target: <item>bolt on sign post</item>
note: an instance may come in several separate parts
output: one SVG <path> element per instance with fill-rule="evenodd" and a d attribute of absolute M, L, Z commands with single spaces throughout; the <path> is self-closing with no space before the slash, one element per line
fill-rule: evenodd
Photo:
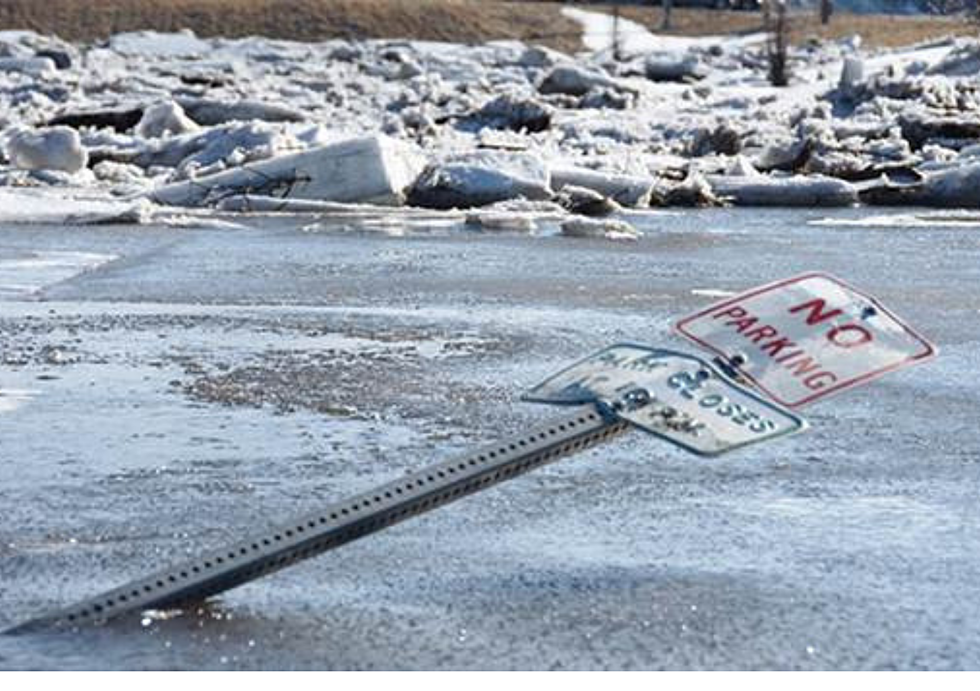
<path fill-rule="evenodd" d="M 744 371 L 772 400 L 741 385 L 716 365 L 692 354 L 634 344 L 614 344 L 568 367 L 530 390 L 524 400 L 572 406 L 571 411 L 545 424 L 451 460 L 444 461 L 224 547 L 211 550 L 71 606 L 38 617 L 5 632 L 22 633 L 50 629 L 73 629 L 144 611 L 181 608 L 335 548 L 557 460 L 614 439 L 634 427 L 698 455 L 713 456 L 806 430 L 807 422 L 782 404 L 800 405 L 932 355 L 936 350 L 875 300 L 824 274 L 809 274 L 746 292 L 680 321 L 677 329 L 728 360 L 743 352 Z"/>

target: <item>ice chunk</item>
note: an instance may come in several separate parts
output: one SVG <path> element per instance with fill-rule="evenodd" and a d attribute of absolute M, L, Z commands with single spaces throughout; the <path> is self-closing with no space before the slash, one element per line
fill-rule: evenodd
<path fill-rule="evenodd" d="M 766 171 L 773 170 L 794 170 L 800 167 L 805 161 L 809 153 L 809 145 L 807 140 L 789 136 L 782 136 L 765 146 L 756 158 L 753 164 L 760 170 Z"/>
<path fill-rule="evenodd" d="M 87 152 L 82 145 L 77 131 L 67 127 L 55 127 L 35 131 L 25 130 L 16 131 L 7 138 L 5 149 L 7 157 L 15 167 L 28 170 L 56 170 L 74 173 L 84 168 L 88 160 Z"/>
<path fill-rule="evenodd" d="M 218 125 L 235 121 L 249 121 L 258 120 L 268 122 L 301 122 L 306 120 L 306 116 L 300 111 L 283 105 L 271 104 L 251 99 L 246 99 L 228 102 L 212 99 L 183 97 L 176 100 L 187 116 L 200 125 L 207 126 Z"/>
<path fill-rule="evenodd" d="M 863 83 L 864 77 L 864 63 L 859 55 L 847 55 L 844 60 L 838 85 L 838 89 L 845 97 L 853 97 L 857 95 Z"/>
<path fill-rule="evenodd" d="M 505 93 L 486 103 L 472 116 L 471 120 L 477 124 L 496 129 L 508 129 L 516 131 L 538 132 L 548 129 L 551 125 L 554 109 L 548 105 L 529 98 L 521 98 L 509 93 Z"/>
<path fill-rule="evenodd" d="M 0 72 L 17 72 L 37 77 L 47 77 L 53 75 L 56 71 L 56 64 L 54 60 L 48 57 L 0 57 Z"/>
<path fill-rule="evenodd" d="M 228 165 L 237 166 L 243 163 L 272 157 L 285 148 L 298 149 L 296 142 L 286 135 L 276 126 L 259 123 L 248 123 L 223 126 L 164 140 L 155 140 L 132 158 L 132 162 L 145 168 L 156 166 L 178 167 L 177 176 L 182 177 L 218 165 L 223 166 Z"/>
<path fill-rule="evenodd" d="M 973 163 L 930 174 L 926 177 L 923 185 L 916 190 L 911 199 L 912 203 L 918 203 L 926 206 L 947 207 L 980 207 L 980 163 Z"/>
<path fill-rule="evenodd" d="M 418 206 L 444 209 L 482 206 L 499 201 L 521 197 L 534 200 L 549 199 L 552 195 L 548 168 L 536 157 L 528 154 L 493 151 L 471 153 L 455 155 L 428 166 L 413 188 L 409 196 L 409 203 Z"/>
<path fill-rule="evenodd" d="M 571 62 L 571 58 L 567 55 L 558 51 L 542 46 L 528 46 L 517 59 L 517 64 L 522 67 L 529 68 L 545 68 L 552 67 L 559 63 L 566 63 Z"/>
<path fill-rule="evenodd" d="M 225 197 L 249 193 L 273 197 L 346 202 L 364 202 L 392 205 L 401 203 L 406 190 L 415 180 L 426 162 L 418 150 L 406 144 L 381 135 L 348 140 L 298 153 L 280 156 L 193 180 L 160 187 L 150 195 L 152 200 L 171 205 L 196 206 L 214 203 Z"/>
<path fill-rule="evenodd" d="M 552 184 L 556 190 L 566 186 L 580 187 L 592 190 L 625 206 L 636 207 L 644 207 L 649 205 L 651 192 L 654 181 L 649 178 L 596 171 L 590 169 L 570 166 L 552 166 L 551 171 Z"/>
<path fill-rule="evenodd" d="M 965 41 L 950 51 L 948 55 L 937 64 L 928 69 L 928 74 L 952 76 L 975 76 L 980 69 L 980 43 L 973 41 Z"/>
<path fill-rule="evenodd" d="M 671 185 L 657 185 L 652 193 L 651 205 L 662 206 L 697 207 L 720 206 L 724 203 L 715 193 L 705 176 L 698 172 L 689 172 L 685 179 L 679 183 Z"/>
<path fill-rule="evenodd" d="M 561 226 L 561 231 L 564 236 L 583 238 L 600 238 L 616 240 L 636 240 L 639 236 L 638 231 L 626 221 L 615 219 L 574 218 L 563 222 Z"/>
<path fill-rule="evenodd" d="M 559 189 L 556 200 L 562 207 L 574 214 L 597 217 L 608 216 L 620 210 L 620 205 L 614 200 L 604 196 L 592 189 L 571 185 L 567 185 Z"/>
<path fill-rule="evenodd" d="M 636 93 L 633 89 L 627 88 L 615 80 L 601 73 L 581 67 L 572 65 L 558 65 L 549 72 L 537 87 L 541 94 L 564 94 L 574 96 L 583 96 L 593 89 L 599 87 Z"/>
<path fill-rule="evenodd" d="M 180 135 L 200 130 L 199 125 L 186 116 L 180 105 L 172 101 L 162 101 L 147 108 L 136 128 L 136 135 L 147 138 L 158 138 L 166 136 Z"/>
<path fill-rule="evenodd" d="M 711 176 L 708 179 L 714 191 L 719 197 L 728 199 L 738 206 L 769 206 L 792 207 L 827 206 L 850 206 L 858 202 L 856 189 L 850 184 L 842 180 L 821 176 L 796 176 L 781 178 L 761 176 L 737 177 Z"/>
<path fill-rule="evenodd" d="M 672 54 L 655 54 L 648 57 L 644 64 L 644 73 L 647 78 L 653 81 L 664 81 L 685 82 L 703 79 L 707 75 L 707 70 L 696 55 L 690 54 L 679 57 Z"/>
<path fill-rule="evenodd" d="M 486 230 L 512 232 L 530 233 L 536 230 L 536 224 L 534 218 L 526 213 L 489 210 L 481 210 L 468 213 L 466 217 L 466 224 Z"/>

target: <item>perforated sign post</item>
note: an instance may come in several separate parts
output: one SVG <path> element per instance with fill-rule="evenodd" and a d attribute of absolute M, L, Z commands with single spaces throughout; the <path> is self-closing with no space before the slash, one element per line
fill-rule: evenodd
<path fill-rule="evenodd" d="M 531 399 L 577 405 L 567 414 L 541 426 L 462 456 L 424 468 L 403 478 L 333 504 L 236 543 L 205 552 L 195 558 L 168 567 L 74 605 L 26 622 L 6 633 L 24 633 L 41 630 L 75 628 L 142 611 L 181 608 L 388 527 L 567 456 L 613 439 L 634 426 L 703 455 L 714 455 L 804 429 L 806 424 L 797 416 L 736 385 L 709 364 L 693 356 L 641 346 L 615 345 L 534 388 Z"/>
<path fill-rule="evenodd" d="M 800 407 L 907 365 L 923 361 L 935 355 L 935 347 L 872 297 L 827 274 L 809 273 L 757 288 L 717 303 L 678 322 L 675 327 L 680 333 L 731 362 L 736 359 L 738 370 L 775 401 L 790 407 Z"/>

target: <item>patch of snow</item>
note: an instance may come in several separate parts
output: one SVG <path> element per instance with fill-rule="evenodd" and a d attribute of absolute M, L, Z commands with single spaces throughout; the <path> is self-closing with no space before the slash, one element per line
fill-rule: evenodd
<path fill-rule="evenodd" d="M 189 29 L 175 33 L 165 33 L 153 31 L 141 31 L 115 34 L 110 38 L 109 47 L 114 51 L 122 55 L 155 58 L 197 57 L 206 55 L 213 49 L 210 42 L 197 38 Z"/>
<path fill-rule="evenodd" d="M 682 53 L 693 47 L 704 47 L 721 44 L 746 46 L 763 43 L 766 37 L 762 34 L 755 34 L 742 37 L 715 36 L 686 37 L 661 34 L 654 34 L 641 24 L 624 18 L 619 18 L 619 27 L 620 49 L 624 55 L 636 55 L 651 52 L 668 51 L 678 53 Z M 566 7 L 561 9 L 563 15 L 581 24 L 583 28 L 583 43 L 588 50 L 595 52 L 609 51 L 613 48 L 616 33 L 615 18 L 608 14 Z"/>

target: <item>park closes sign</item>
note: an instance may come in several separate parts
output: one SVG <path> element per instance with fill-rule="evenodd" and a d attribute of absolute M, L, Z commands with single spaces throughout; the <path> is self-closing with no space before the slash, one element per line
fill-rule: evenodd
<path fill-rule="evenodd" d="M 675 327 L 680 333 L 731 362 L 734 357 L 740 360 L 739 370 L 773 399 L 785 405 L 799 407 L 906 365 L 929 358 L 935 354 L 934 346 L 912 330 L 874 298 L 862 293 L 829 274 L 811 273 L 773 283 L 727 299 L 679 321 Z"/>

